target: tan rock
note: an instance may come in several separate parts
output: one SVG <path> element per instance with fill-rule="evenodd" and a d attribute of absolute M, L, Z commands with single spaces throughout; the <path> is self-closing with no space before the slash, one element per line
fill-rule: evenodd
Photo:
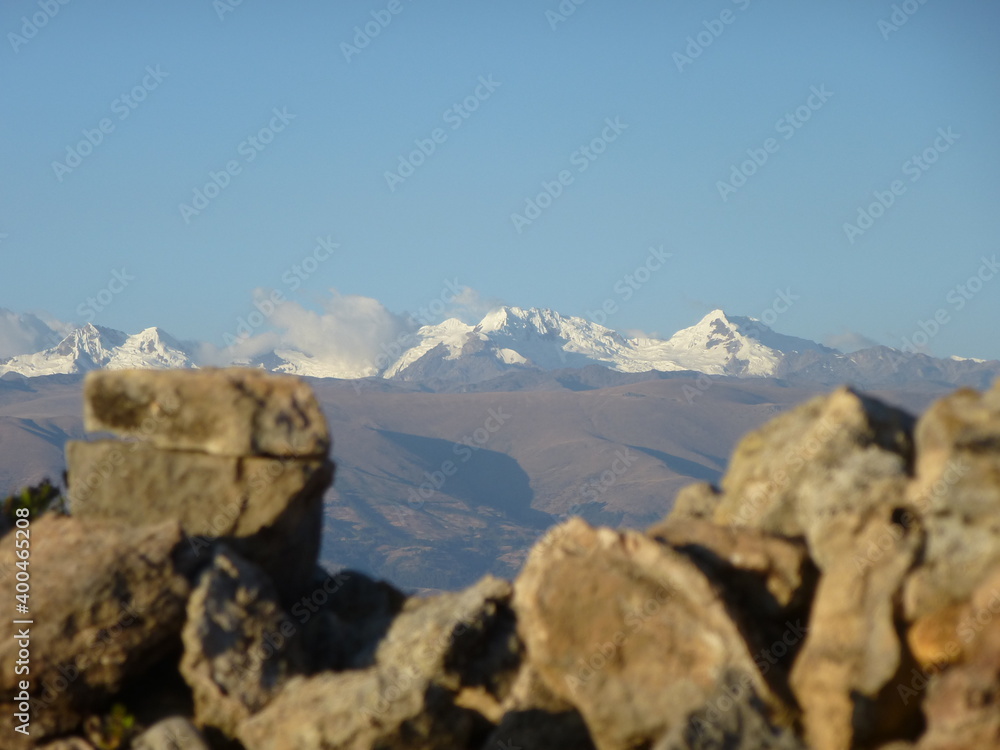
<path fill-rule="evenodd" d="M 550 531 L 533 549 L 515 585 L 515 610 L 529 660 L 553 694 L 578 707 L 599 750 L 622 750 L 650 743 L 672 727 L 680 725 L 712 695 L 726 674 L 738 673 L 743 690 L 752 689 L 769 702 L 778 702 L 759 672 L 737 626 L 732 621 L 718 589 L 688 557 L 637 532 L 593 528 L 577 517 Z"/>
<path fill-rule="evenodd" d="M 310 387 L 300 379 L 251 368 L 226 368 L 194 370 L 99 370 L 87 374 L 84 389 L 84 420 L 87 431 L 107 431 L 148 441 L 157 446 L 169 449 L 199 451 L 226 456 L 326 457 L 330 448 L 330 438 L 325 418 Z"/>
<path fill-rule="evenodd" d="M 719 505 L 722 501 L 722 496 L 719 490 L 711 484 L 704 482 L 699 482 L 683 487 L 676 495 L 673 506 L 668 518 L 672 520 L 689 519 L 712 519 Z"/>
<path fill-rule="evenodd" d="M 900 604 L 902 584 L 922 545 L 922 531 L 916 523 L 905 524 L 888 508 L 870 511 L 865 518 L 844 516 L 829 525 L 827 542 L 832 556 L 819 581 L 809 621 L 809 634 L 792 670 L 791 684 L 802 710 L 807 741 L 815 750 L 838 750 L 909 737 L 919 724 L 918 705 L 899 702 L 895 683 L 913 666 L 896 630 L 896 614 Z"/>
<path fill-rule="evenodd" d="M 922 670 L 939 670 L 963 660 L 965 648 L 959 634 L 960 625 L 969 617 L 971 607 L 967 604 L 948 606 L 925 615 L 914 622 L 907 631 L 906 638 L 910 650 Z"/>
<path fill-rule="evenodd" d="M 582 716 L 570 703 L 553 694 L 530 663 L 524 663 L 510 691 L 501 706 L 501 715 L 493 732 L 483 745 L 483 750 L 495 748 L 520 748 L 524 750 L 593 750 L 594 746 Z"/>
<path fill-rule="evenodd" d="M 282 593 L 299 591 L 311 578 L 318 556 L 322 526 L 322 495 L 332 478 L 333 466 L 327 459 L 285 459 L 254 457 L 242 458 L 183 451 L 163 450 L 147 444 L 106 440 L 93 442 L 71 441 L 66 445 L 71 513 L 77 518 L 112 519 L 137 524 L 149 524 L 171 519 L 179 522 L 187 535 L 221 539 L 269 573 Z M 194 543 L 196 551 L 210 550 L 210 545 Z"/>
<path fill-rule="evenodd" d="M 916 475 L 908 493 L 908 501 L 924 517 L 927 528 L 927 545 L 922 564 L 906 584 L 906 615 L 911 620 L 967 599 L 991 568 L 1000 563 L 1000 384 L 1000 380 L 991 390 L 981 394 L 969 389 L 962 389 L 933 404 L 919 420 L 915 435 L 917 448 Z"/>
<path fill-rule="evenodd" d="M 760 599 L 773 598 L 772 614 L 780 616 L 783 611 L 797 603 L 807 603 L 815 583 L 816 572 L 811 563 L 806 545 L 801 541 L 777 536 L 752 528 L 738 529 L 695 518 L 677 518 L 673 515 L 646 530 L 647 535 L 715 568 L 721 572 L 742 571 L 760 579 L 764 590 L 751 592 Z M 760 609 L 767 608 L 767 601 L 757 601 Z"/>
<path fill-rule="evenodd" d="M 919 750 L 983 750 L 1000 748 L 1000 568 L 995 568 L 992 574 L 986 577 L 971 597 L 968 609 L 959 622 L 957 629 L 958 639 L 963 643 L 965 661 L 929 678 L 924 706 L 928 727 L 919 744 Z"/>
<path fill-rule="evenodd" d="M 187 544 L 176 521 L 138 527 L 128 523 L 77 519 L 47 513 L 31 524 L 29 618 L 33 624 L 5 626 L 6 637 L 0 639 L 0 700 L 5 716 L 13 714 L 10 702 L 19 678 L 15 671 L 20 646 L 8 628 L 30 630 L 29 644 L 33 741 L 74 729 L 85 715 L 97 710 L 128 678 L 137 675 L 171 651 L 183 624 L 185 603 L 190 590 Z M 14 533 L 0 540 L 0 567 L 12 569 L 16 558 Z"/>
<path fill-rule="evenodd" d="M 787 413 L 779 416 L 743 438 L 734 452 L 722 482 L 723 497 L 714 514 L 714 520 L 721 525 L 758 528 L 771 533 L 788 536 L 803 536 L 812 524 L 811 516 L 819 512 L 830 516 L 836 511 L 828 505 L 820 509 L 804 506 L 800 499 L 800 486 L 807 477 L 823 483 L 825 475 L 834 475 L 857 453 L 887 453 L 890 460 L 881 467 L 882 473 L 906 472 L 912 459 L 911 429 L 913 420 L 908 414 L 846 388 L 841 388 L 826 396 L 818 397 Z M 838 500 L 855 505 L 855 497 L 849 493 L 837 493 Z M 853 513 L 861 508 L 851 507 Z"/>

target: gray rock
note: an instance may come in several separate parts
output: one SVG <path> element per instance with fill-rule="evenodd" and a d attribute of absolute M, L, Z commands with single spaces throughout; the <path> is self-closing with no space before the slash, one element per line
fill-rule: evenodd
<path fill-rule="evenodd" d="M 88 713 L 96 712 L 126 682 L 171 652 L 182 627 L 186 601 L 191 589 L 187 544 L 176 521 L 144 526 L 108 521 L 86 520 L 48 514 L 31 524 L 30 593 L 30 656 L 32 699 L 32 736 L 35 740 L 73 730 Z M 18 678 L 14 670 L 20 648 L 14 638 L 0 639 L 0 704 L 6 716 L 13 714 L 11 701 Z M 0 541 L 0 564 L 13 566 L 15 558 L 15 534 Z"/>
<path fill-rule="evenodd" d="M 374 665 L 364 669 L 293 679 L 266 708 L 240 725 L 237 736 L 247 749 L 310 750 L 317 748 L 404 750 L 449 750 L 468 746 L 473 737 L 484 736 L 490 725 L 483 713 L 491 713 L 504 700 L 519 666 L 520 651 L 508 602 L 511 594 L 509 583 L 488 577 L 465 591 L 428 598 L 408 600 L 382 639 L 358 659 Z"/>
<path fill-rule="evenodd" d="M 196 722 L 200 725 L 213 727 L 230 737 L 234 736 L 238 724 L 267 705 L 291 676 L 305 672 L 306 662 L 301 643 L 301 631 L 283 609 L 271 582 L 261 570 L 223 547 L 219 547 L 210 567 L 205 570 L 188 603 L 187 620 L 182 633 L 184 650 L 179 669 L 193 692 Z"/>
<path fill-rule="evenodd" d="M 792 668 L 791 685 L 802 709 L 806 738 L 814 750 L 845 750 L 906 737 L 920 726 L 918 704 L 900 702 L 895 687 L 900 675 L 907 674 L 913 664 L 897 630 L 897 614 L 901 607 L 903 581 L 923 546 L 923 533 L 915 518 L 906 519 L 888 508 L 872 510 L 865 517 L 844 515 L 828 525 L 826 542 L 831 558 L 821 576 L 810 615 L 808 636 Z"/>
<path fill-rule="evenodd" d="M 202 733 L 186 718 L 177 716 L 161 720 L 146 730 L 132 742 L 132 750 L 211 750 Z"/>
<path fill-rule="evenodd" d="M 135 524 L 149 524 L 171 519 L 179 522 L 187 535 L 221 539 L 252 561 L 264 567 L 284 594 L 293 596 L 307 585 L 317 562 L 322 526 L 322 495 L 332 479 L 333 465 L 326 459 L 239 458 L 184 451 L 163 450 L 146 444 L 108 440 L 92 442 L 72 441 L 67 444 L 68 481 L 71 513 L 78 518 L 114 519 Z M 192 547 L 198 552 L 212 552 L 210 543 L 195 540 Z"/>
<path fill-rule="evenodd" d="M 98 370 L 87 374 L 84 387 L 84 424 L 87 431 L 107 431 L 148 441 L 157 446 L 169 449 L 197 451 L 226 456 L 326 457 L 331 446 L 325 418 L 310 387 L 300 379 L 252 368 L 226 368 L 191 370 Z"/>
<path fill-rule="evenodd" d="M 685 724 L 674 728 L 655 745 L 654 750 L 809 750 L 790 728 L 776 726 L 769 716 L 767 707 L 737 674 L 728 674 L 715 694 L 710 697 L 705 706 L 692 713 Z"/>

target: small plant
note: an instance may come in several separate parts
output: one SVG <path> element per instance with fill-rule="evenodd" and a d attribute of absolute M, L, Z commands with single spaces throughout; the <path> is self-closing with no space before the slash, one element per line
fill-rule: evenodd
<path fill-rule="evenodd" d="M 39 484 L 24 488 L 18 492 L 7 496 L 0 504 L 0 537 L 15 525 L 16 510 L 23 508 L 27 509 L 32 519 L 36 518 L 43 513 L 50 510 L 63 514 L 67 513 L 65 500 L 62 496 L 60 489 L 47 478 Z"/>
<path fill-rule="evenodd" d="M 87 739 L 99 750 L 123 750 L 131 746 L 131 742 L 139 733 L 139 728 L 134 715 L 121 703 L 115 703 L 105 716 L 92 716 L 87 719 L 84 726 Z"/>

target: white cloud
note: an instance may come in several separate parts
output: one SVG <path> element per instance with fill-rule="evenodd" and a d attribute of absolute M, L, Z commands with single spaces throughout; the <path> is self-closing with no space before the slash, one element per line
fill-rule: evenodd
<path fill-rule="evenodd" d="M 831 347 L 848 354 L 863 349 L 880 346 L 880 343 L 859 333 L 851 331 L 846 332 L 825 337 L 823 343 L 827 346 Z"/>
<path fill-rule="evenodd" d="M 61 337 L 65 324 L 52 321 L 60 330 L 55 330 L 39 317 L 30 313 L 18 314 L 0 307 L 0 360 L 21 354 L 32 354 L 54 346 Z"/>
<path fill-rule="evenodd" d="M 503 301 L 497 298 L 490 298 L 484 297 L 476 290 L 467 286 L 462 286 L 460 292 L 454 295 L 451 301 L 447 316 L 457 318 L 468 324 L 477 324 L 489 313 L 504 305 Z"/>
<path fill-rule="evenodd" d="M 199 352 L 200 361 L 205 364 L 223 364 L 235 361 L 251 361 L 272 352 L 293 352 L 330 363 L 346 373 L 362 374 L 373 371 L 381 355 L 383 367 L 389 350 L 400 340 L 412 339 L 413 325 L 403 316 L 394 314 L 375 299 L 358 295 L 343 295 L 331 289 L 331 296 L 321 301 L 322 311 L 311 310 L 294 301 L 286 301 L 274 308 L 266 323 L 268 329 L 239 339 L 230 347 L 223 349 L 205 344 Z M 269 297 L 271 290 L 259 289 L 254 292 L 255 300 L 261 303 Z M 415 338 L 403 347 L 407 348 L 415 343 Z"/>

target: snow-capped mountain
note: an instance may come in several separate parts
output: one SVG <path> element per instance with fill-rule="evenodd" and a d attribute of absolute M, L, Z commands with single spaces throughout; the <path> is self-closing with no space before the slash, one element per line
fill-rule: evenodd
<path fill-rule="evenodd" d="M 37 353 L 18 355 L 0 362 L 0 375 L 13 371 L 28 377 L 58 374 L 74 374 L 96 369 L 125 369 L 188 368 L 197 366 L 190 355 L 181 344 L 160 329 L 153 327 L 131 336 L 113 329 L 88 324 L 74 330 L 55 346 Z"/>
<path fill-rule="evenodd" d="M 926 383 L 987 387 L 1000 373 L 1000 363 L 960 358 L 938 359 L 920 354 L 907 354 L 885 347 L 872 347 L 848 355 L 808 340 L 780 334 L 754 318 L 730 316 L 718 309 L 667 339 L 629 337 L 583 318 L 563 315 L 551 310 L 505 306 L 490 312 L 475 326 L 453 319 L 405 332 L 393 341 L 380 343 L 381 353 L 367 359 L 337 357 L 337 347 L 326 347 L 327 355 L 281 347 L 231 363 L 308 377 L 348 379 L 373 378 L 430 384 L 434 388 L 462 387 L 518 372 L 540 374 L 599 366 L 620 378 L 643 373 L 692 371 L 715 376 L 779 378 L 792 382 L 832 385 L 847 382 L 867 389 Z M 28 377 L 80 373 L 99 368 L 186 368 L 198 366 L 192 350 L 155 327 L 133 335 L 89 324 L 75 330 L 50 349 L 0 360 L 0 376 L 14 372 Z"/>
<path fill-rule="evenodd" d="M 496 370 L 521 367 L 530 367 L 548 370 L 599 365 L 621 372 L 673 371 L 692 370 L 709 374 L 766 377 L 775 375 L 785 355 L 792 352 L 819 351 L 830 353 L 834 351 L 813 342 L 776 333 L 762 323 L 750 318 L 727 317 L 722 310 L 712 311 L 695 325 L 678 332 L 669 339 L 628 338 L 613 330 L 578 317 L 563 316 L 550 310 L 503 307 L 487 315 L 476 327 L 453 320 L 419 329 L 420 343 L 408 350 L 383 373 L 385 377 L 416 379 L 426 376 L 430 362 L 436 362 L 436 371 L 443 365 L 473 355 L 491 354 Z"/>

